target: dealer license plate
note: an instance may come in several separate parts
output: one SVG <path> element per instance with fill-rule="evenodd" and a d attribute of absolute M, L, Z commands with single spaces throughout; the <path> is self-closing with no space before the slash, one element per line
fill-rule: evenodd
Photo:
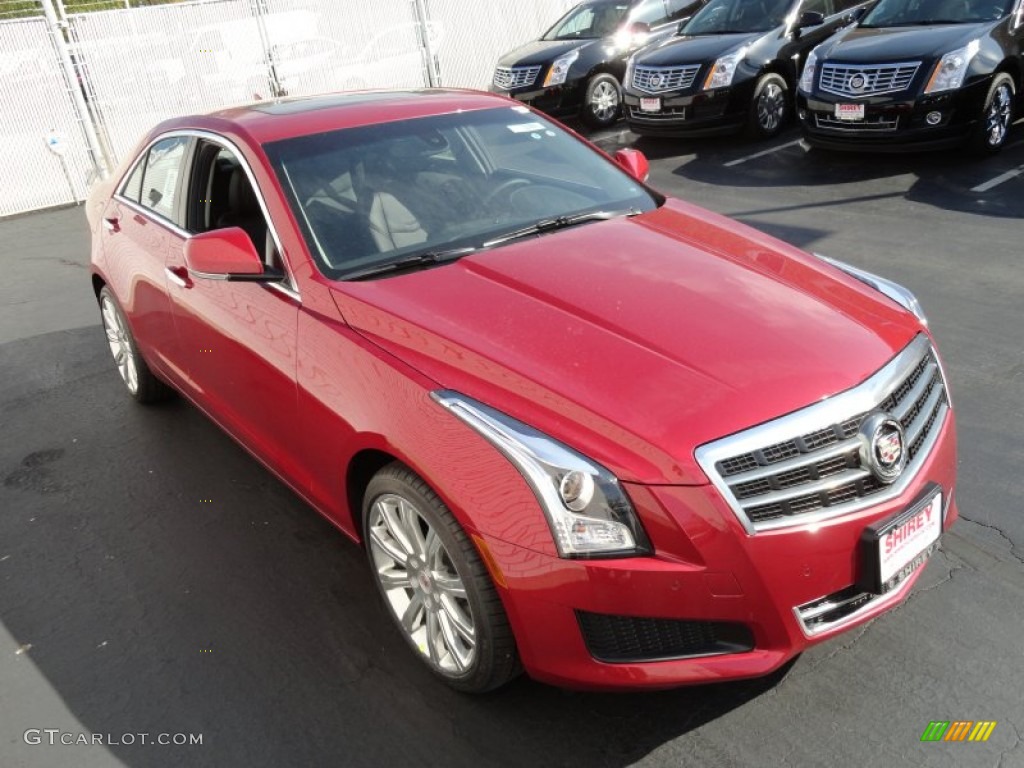
<path fill-rule="evenodd" d="M 835 118 L 841 120 L 857 121 L 864 120 L 865 116 L 865 104 L 847 104 L 839 103 L 835 105 Z"/>
<path fill-rule="evenodd" d="M 661 98 L 640 98 L 640 109 L 644 112 L 661 112 Z"/>
<path fill-rule="evenodd" d="M 862 541 L 864 547 L 863 570 L 864 587 L 870 591 L 880 593 L 889 589 L 892 583 L 898 583 L 923 563 L 934 549 L 942 533 L 942 519 L 943 497 L 941 491 L 936 491 L 907 510 L 865 531 Z"/>

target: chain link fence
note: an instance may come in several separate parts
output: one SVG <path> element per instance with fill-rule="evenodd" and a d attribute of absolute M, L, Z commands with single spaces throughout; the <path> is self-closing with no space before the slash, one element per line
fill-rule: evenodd
<path fill-rule="evenodd" d="M 536 37 L 571 5 L 574 0 L 519 0 L 514 4 L 481 3 L 477 0 L 334 0 L 189 0 L 0 0 L 0 129 L 14 150 L 0 155 L 0 216 L 83 199 L 90 181 L 127 156 L 143 134 L 162 119 L 270 98 L 366 88 L 417 88 L 431 86 L 486 88 L 496 60 L 506 50 Z"/>

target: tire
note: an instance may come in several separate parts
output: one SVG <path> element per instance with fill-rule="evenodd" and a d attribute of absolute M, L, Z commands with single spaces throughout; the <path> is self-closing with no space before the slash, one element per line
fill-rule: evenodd
<path fill-rule="evenodd" d="M 620 84 L 614 76 L 606 73 L 601 73 L 592 77 L 587 83 L 581 115 L 581 119 L 589 126 L 593 128 L 605 128 L 614 124 L 619 118 L 621 109 L 622 97 Z"/>
<path fill-rule="evenodd" d="M 973 154 L 980 156 L 990 156 L 998 153 L 1005 144 L 1014 119 L 1016 95 L 1014 81 L 1009 74 L 1001 72 L 996 74 L 990 87 L 977 125 L 969 141 L 969 148 Z"/>
<path fill-rule="evenodd" d="M 748 137 L 756 139 L 767 139 L 778 135 L 784 127 L 790 112 L 790 99 L 789 88 L 784 78 L 777 74 L 771 73 L 761 76 L 755 87 L 745 132 Z"/>
<path fill-rule="evenodd" d="M 500 599 L 485 566 L 468 536 L 431 488 L 406 466 L 396 462 L 381 469 L 371 480 L 363 497 L 363 531 L 370 569 L 388 613 L 416 655 L 445 683 L 459 691 L 481 693 L 501 687 L 519 674 L 520 668 L 514 638 Z"/>
<path fill-rule="evenodd" d="M 156 403 L 167 399 L 173 394 L 173 390 L 157 378 L 151 371 L 139 351 L 126 318 L 111 290 L 105 285 L 98 294 L 102 323 L 109 347 L 122 380 L 130 395 L 138 402 L 144 404 Z"/>

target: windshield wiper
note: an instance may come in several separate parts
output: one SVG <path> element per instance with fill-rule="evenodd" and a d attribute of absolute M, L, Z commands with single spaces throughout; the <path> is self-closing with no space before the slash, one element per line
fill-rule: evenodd
<path fill-rule="evenodd" d="M 637 215 L 641 212 L 634 208 L 617 211 L 599 211 L 568 216 L 561 216 L 539 221 L 531 225 L 505 234 L 484 243 L 482 248 L 489 248 L 527 237 L 567 228 L 591 221 L 605 220 L 625 216 L 629 217 Z"/>
<path fill-rule="evenodd" d="M 861 25 L 862 28 L 876 28 L 897 27 L 920 26 L 925 26 L 954 24 L 975 23 L 968 20 L 938 19 L 928 19 L 930 20 L 908 21 L 891 23 L 879 26 L 871 25 Z"/>
<path fill-rule="evenodd" d="M 474 252 L 477 248 L 471 246 L 438 251 L 431 251 L 413 254 L 388 262 L 373 265 L 340 275 L 340 279 L 350 281 L 410 269 L 421 266 L 427 266 L 452 261 Z"/>

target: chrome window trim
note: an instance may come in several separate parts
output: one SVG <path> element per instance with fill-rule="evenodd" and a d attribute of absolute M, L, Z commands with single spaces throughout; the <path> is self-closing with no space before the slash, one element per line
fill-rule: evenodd
<path fill-rule="evenodd" d="M 776 419 L 700 446 L 694 451 L 698 464 L 729 506 L 748 535 L 819 523 L 887 502 L 903 493 L 915 478 L 925 460 L 934 447 L 950 409 L 948 402 L 942 405 L 937 417 L 938 424 L 926 437 L 913 461 L 909 463 L 900 478 L 883 490 L 865 497 L 791 517 L 783 517 L 754 524 L 745 513 L 741 503 L 732 492 L 729 485 L 715 467 L 719 461 L 809 434 L 828 424 L 837 424 L 861 414 L 873 411 L 899 386 L 906 374 L 932 349 L 929 337 L 920 332 L 906 347 L 877 372 L 860 384 L 850 389 Z M 945 385 L 945 377 L 940 365 L 940 374 Z"/>
<path fill-rule="evenodd" d="M 903 62 L 859 64 L 824 60 L 819 63 L 818 80 L 818 85 L 821 91 L 845 98 L 860 99 L 893 93 L 898 93 L 909 90 L 922 66 L 922 61 L 907 61 Z M 860 93 L 853 93 L 825 87 L 822 83 L 826 66 L 831 66 L 837 68 L 860 69 L 914 68 L 907 85 L 902 88 L 898 88 Z"/>
<path fill-rule="evenodd" d="M 233 153 L 244 171 L 255 193 L 258 203 L 281 259 L 286 277 L 280 285 L 288 289 L 284 294 L 301 301 L 297 284 L 280 237 L 270 215 L 263 193 L 247 160 L 237 145 L 228 138 L 212 132 L 199 129 L 177 129 L 165 132 L 152 139 L 140 152 L 120 179 L 113 197 L 137 211 L 168 227 L 177 234 L 185 238 L 191 237 L 192 234 L 160 214 L 124 196 L 123 188 L 134 169 L 155 144 L 166 139 L 182 136 L 202 139 L 217 144 Z M 279 284 L 265 283 L 264 285 L 273 286 Z"/>

